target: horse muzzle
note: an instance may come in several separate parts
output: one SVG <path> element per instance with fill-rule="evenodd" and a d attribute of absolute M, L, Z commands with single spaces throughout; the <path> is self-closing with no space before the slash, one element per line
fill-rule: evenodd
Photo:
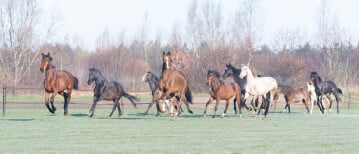
<path fill-rule="evenodd" d="M 90 80 L 87 81 L 88 85 L 91 85 L 92 81 Z"/>

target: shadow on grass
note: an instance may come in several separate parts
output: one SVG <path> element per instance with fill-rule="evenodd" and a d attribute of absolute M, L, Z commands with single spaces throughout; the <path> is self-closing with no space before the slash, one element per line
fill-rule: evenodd
<path fill-rule="evenodd" d="M 89 115 L 87 114 L 77 113 L 79 114 L 70 114 L 71 116 L 78 117 L 87 117 Z"/>
<path fill-rule="evenodd" d="M 36 119 L 34 119 L 0 119 L 0 120 L 13 121 L 19 122 L 32 121 Z"/>

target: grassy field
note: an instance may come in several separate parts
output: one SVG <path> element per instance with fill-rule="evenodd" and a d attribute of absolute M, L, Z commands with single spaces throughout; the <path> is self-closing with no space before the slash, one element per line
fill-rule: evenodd
<path fill-rule="evenodd" d="M 6 116 L 0 118 L 0 148 L 2 153 L 36 153 L 40 152 L 47 153 L 163 153 L 355 153 L 359 151 L 359 109 L 349 110 L 342 110 L 342 114 L 319 114 L 317 110 L 314 114 L 305 114 L 302 109 L 295 109 L 293 114 L 270 113 L 270 119 L 263 120 L 261 115 L 256 117 L 250 117 L 248 112 L 244 112 L 242 118 L 234 116 L 233 110 L 229 112 L 225 118 L 209 118 L 213 111 L 209 111 L 207 118 L 201 118 L 202 109 L 195 109 L 195 114 L 184 113 L 174 121 L 166 114 L 155 117 L 153 108 L 150 115 L 142 116 L 143 109 L 125 109 L 124 115 L 118 118 L 116 114 L 111 118 L 107 117 L 111 109 L 97 109 L 94 118 L 87 117 L 88 109 L 69 109 L 70 115 L 66 117 L 62 115 L 62 110 L 60 106 L 57 114 L 50 114 L 46 109 L 8 109 Z M 219 114 L 224 110 L 220 107 Z"/>

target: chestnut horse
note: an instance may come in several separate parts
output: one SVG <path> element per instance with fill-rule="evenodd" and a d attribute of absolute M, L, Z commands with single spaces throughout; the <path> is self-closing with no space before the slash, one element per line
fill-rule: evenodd
<path fill-rule="evenodd" d="M 136 106 L 136 102 L 134 102 L 138 99 L 136 97 L 129 94 L 125 91 L 121 84 L 115 81 L 110 82 L 103 76 L 99 70 L 94 68 L 90 68 L 89 71 L 89 77 L 87 82 L 89 86 L 93 82 L 95 82 L 94 93 L 93 100 L 93 104 L 90 109 L 89 111 L 90 113 L 89 117 L 93 117 L 97 102 L 102 100 L 113 101 L 114 105 L 112 111 L 109 116 L 110 118 L 116 109 L 117 106 L 119 114 L 117 115 L 121 116 L 122 114 L 121 106 L 119 102 L 119 101 L 123 95 L 126 98 L 132 103 L 135 108 Z"/>
<path fill-rule="evenodd" d="M 252 98 L 259 98 L 257 97 L 262 96 L 266 99 L 266 103 L 263 106 L 265 110 L 264 114 L 266 118 L 269 110 L 270 102 L 273 102 L 274 98 L 277 93 L 277 90 L 278 86 L 277 82 L 274 78 L 270 77 L 255 77 L 252 72 L 248 66 L 243 65 L 241 68 L 240 78 L 248 77 L 247 78 L 247 83 L 245 87 L 246 92 L 244 98 L 246 101 L 249 96 L 250 95 L 255 97 Z M 253 103 L 252 104 L 253 108 L 256 108 Z M 256 114 L 254 112 L 252 115 Z M 268 97 L 266 96 L 269 95 Z"/>
<path fill-rule="evenodd" d="M 173 65 L 172 57 L 170 52 L 163 52 L 162 57 L 163 62 L 162 65 L 162 73 L 161 78 L 159 84 L 159 91 L 157 95 L 152 101 L 153 104 L 153 102 L 157 102 L 162 99 L 171 99 L 173 100 L 170 108 L 170 112 L 172 119 L 175 119 L 181 108 L 181 104 L 183 101 L 185 97 L 186 93 L 186 91 L 189 91 L 189 82 L 187 78 L 183 72 L 181 71 L 174 70 L 172 65 Z M 192 104 L 192 97 L 188 98 L 186 98 L 188 102 Z M 179 100 L 176 99 L 176 95 L 179 96 Z M 176 111 L 173 110 L 176 108 Z"/>
<path fill-rule="evenodd" d="M 210 70 L 208 70 L 206 84 L 210 86 L 210 97 L 207 103 L 206 104 L 205 109 L 202 117 L 206 117 L 206 112 L 209 104 L 215 100 L 216 100 L 216 105 L 215 105 L 213 118 L 217 117 L 216 116 L 216 111 L 217 111 L 220 100 L 226 100 L 225 110 L 224 111 L 221 116 L 222 119 L 225 115 L 227 111 L 229 104 L 229 100 L 233 98 L 235 98 L 240 101 L 241 95 L 241 90 L 239 86 L 236 82 L 224 82 L 220 80 L 220 76 L 219 72 Z M 241 103 L 237 102 L 239 111 L 239 116 L 241 116 Z M 235 109 L 236 115 L 238 115 L 237 109 L 236 111 Z M 235 102 L 234 105 L 236 104 Z"/>
<path fill-rule="evenodd" d="M 158 93 L 159 89 L 158 90 L 159 82 L 159 78 L 154 74 L 150 71 L 146 72 L 141 81 L 144 82 L 148 82 L 150 88 L 151 90 L 153 100 L 154 99 Z M 166 109 L 166 105 L 168 109 L 169 103 L 168 105 L 168 100 L 165 100 L 165 102 L 156 102 L 157 113 L 156 115 L 157 117 L 160 113 L 164 113 Z M 191 100 L 193 98 L 189 89 L 187 89 L 185 96 L 187 100 Z M 193 114 L 193 112 L 190 108 L 188 102 L 189 101 L 184 101 L 185 104 L 189 113 Z M 155 103 L 151 101 L 147 109 L 144 114 L 144 115 L 148 114 L 149 110 L 152 106 Z M 176 96 L 176 99 L 179 100 L 179 98 L 180 97 Z"/>
<path fill-rule="evenodd" d="M 55 113 L 56 109 L 56 108 L 53 103 L 54 103 L 54 99 L 57 94 L 59 94 L 64 97 L 64 115 L 68 115 L 68 104 L 70 103 L 72 91 L 74 89 L 78 89 L 78 79 L 75 77 L 70 73 L 66 71 L 60 70 L 55 70 L 55 68 L 52 64 L 52 60 L 53 60 L 49 53 L 46 55 L 42 53 L 42 58 L 40 70 L 41 72 L 45 72 L 45 77 L 43 85 L 44 85 L 45 93 L 45 104 L 48 109 L 50 113 Z M 49 101 L 50 101 L 51 107 L 50 109 Z"/>

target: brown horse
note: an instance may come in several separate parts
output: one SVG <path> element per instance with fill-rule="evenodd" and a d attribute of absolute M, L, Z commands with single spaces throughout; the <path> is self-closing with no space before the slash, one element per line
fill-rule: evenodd
<path fill-rule="evenodd" d="M 172 64 L 173 63 L 170 52 L 163 52 L 163 56 L 162 75 L 159 84 L 159 91 L 157 95 L 152 101 L 157 102 L 162 99 L 167 99 L 171 98 L 173 100 L 170 108 L 170 112 L 172 119 L 175 119 L 181 108 L 181 105 L 185 97 L 187 89 L 188 90 L 189 90 L 188 85 L 189 83 L 187 78 L 183 72 L 174 70 Z M 191 98 L 187 98 L 187 101 L 192 104 L 192 96 Z M 179 96 L 179 100 L 176 99 L 176 95 Z M 174 112 L 175 107 L 176 111 Z"/>
<path fill-rule="evenodd" d="M 45 72 L 45 77 L 43 85 L 44 85 L 45 93 L 45 104 L 48 109 L 50 113 L 55 113 L 56 109 L 53 103 L 55 97 L 58 93 L 64 97 L 64 115 L 68 115 L 68 105 L 70 102 L 72 91 L 72 89 L 78 89 L 78 79 L 75 77 L 70 73 L 66 71 L 60 70 L 55 70 L 55 67 L 51 64 L 52 60 L 52 58 L 49 53 L 46 55 L 42 53 L 42 58 L 40 70 L 42 72 L 46 71 Z M 49 104 L 49 100 L 51 104 L 51 108 L 50 108 Z M 51 94 L 51 99 L 50 97 Z"/>
<path fill-rule="evenodd" d="M 239 86 L 236 82 L 224 82 L 220 80 L 220 76 L 219 72 L 210 70 L 208 70 L 207 79 L 206 84 L 210 86 L 211 86 L 210 91 L 210 97 L 206 105 L 203 115 L 203 117 L 206 117 L 206 112 L 209 104 L 215 100 L 216 100 L 216 104 L 215 106 L 213 118 L 215 118 L 218 107 L 220 100 L 226 100 L 226 103 L 224 112 L 223 112 L 221 117 L 223 118 L 225 115 L 227 111 L 229 103 L 229 100 L 235 97 L 239 101 L 241 97 L 241 90 Z M 241 116 L 241 109 L 240 107 L 241 103 L 237 101 L 238 108 L 240 113 L 239 116 Z M 236 115 L 238 114 L 236 110 Z"/>
<path fill-rule="evenodd" d="M 291 113 L 290 108 L 290 104 L 295 103 L 302 102 L 304 105 L 307 111 L 307 113 L 309 113 L 309 109 L 308 104 L 309 106 L 310 96 L 308 90 L 303 88 L 299 88 L 301 89 L 288 89 L 285 91 L 283 91 L 283 93 L 285 97 L 286 104 L 284 109 L 283 112 L 285 112 L 288 107 L 288 113 Z"/>

